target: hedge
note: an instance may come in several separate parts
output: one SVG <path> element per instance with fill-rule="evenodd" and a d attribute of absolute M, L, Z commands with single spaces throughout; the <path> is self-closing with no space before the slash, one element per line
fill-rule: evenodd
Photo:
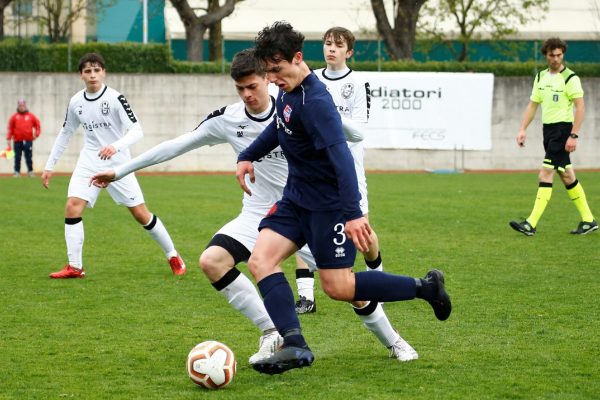
<path fill-rule="evenodd" d="M 77 71 L 77 63 L 80 57 L 89 52 L 97 52 L 103 55 L 107 64 L 107 69 L 111 72 L 138 73 L 191 73 L 212 74 L 229 73 L 230 63 L 177 61 L 172 58 L 169 46 L 164 44 L 118 43 L 119 44 L 91 42 L 84 44 L 71 44 L 71 71 Z M 49 44 L 13 39 L 7 39 L 0 42 L 0 71 L 41 72 L 68 72 L 69 44 Z M 492 73 L 498 76 L 530 76 L 547 66 L 533 62 L 441 62 L 361 61 L 350 63 L 350 67 L 359 71 L 380 71 L 485 72 Z M 568 65 L 581 77 L 600 77 L 600 63 L 574 63 Z M 326 66 L 322 60 L 306 62 L 312 68 L 320 68 Z"/>
<path fill-rule="evenodd" d="M 98 52 L 105 58 L 107 69 L 112 72 L 142 73 L 173 72 L 170 51 L 167 45 L 157 44 L 120 43 L 116 44 L 91 42 L 89 43 L 71 45 L 71 54 L 70 71 L 77 71 L 78 60 L 85 54 L 91 52 Z M 69 44 L 57 44 L 35 43 L 22 40 L 8 39 L 0 42 L 0 71 L 43 72 L 67 72 L 69 68 Z"/>

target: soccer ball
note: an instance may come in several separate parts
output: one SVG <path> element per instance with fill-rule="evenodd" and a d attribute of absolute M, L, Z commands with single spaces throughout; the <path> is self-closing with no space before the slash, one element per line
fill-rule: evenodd
<path fill-rule="evenodd" d="M 233 351 L 224 344 L 216 341 L 205 341 L 195 346 L 190 352 L 187 359 L 187 368 L 188 374 L 193 382 L 202 387 L 209 389 L 219 389 L 224 387 L 231 383 L 235 374 L 237 365 Z"/>

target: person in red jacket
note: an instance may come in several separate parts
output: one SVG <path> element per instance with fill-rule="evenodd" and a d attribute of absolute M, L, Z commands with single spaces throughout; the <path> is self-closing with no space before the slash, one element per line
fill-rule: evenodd
<path fill-rule="evenodd" d="M 32 155 L 32 146 L 33 142 L 41 133 L 40 121 L 36 116 L 27 109 L 26 101 L 22 98 L 18 100 L 17 108 L 17 112 L 10 117 L 8 124 L 7 143 L 8 147 L 12 147 L 15 153 L 14 162 L 14 176 L 19 178 L 21 166 L 21 156 L 24 152 L 28 171 L 28 176 L 34 177 Z"/>

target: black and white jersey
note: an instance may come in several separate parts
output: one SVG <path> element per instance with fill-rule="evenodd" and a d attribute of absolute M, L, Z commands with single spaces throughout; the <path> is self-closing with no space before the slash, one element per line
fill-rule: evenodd
<path fill-rule="evenodd" d="M 129 146 L 142 138 L 143 134 L 136 117 L 125 97 L 117 91 L 104 85 L 99 93 L 91 95 L 84 90 L 79 91 L 71 99 L 68 106 L 63 126 L 57 137 L 46 165 L 45 170 L 53 170 L 54 166 L 66 148 L 72 136 L 79 126 L 83 127 L 84 142 L 78 163 L 85 163 L 90 170 L 97 170 L 117 165 L 130 159 Z M 110 163 L 102 162 L 97 155 L 100 150 L 109 145 L 113 145 L 118 152 L 110 159 Z"/>

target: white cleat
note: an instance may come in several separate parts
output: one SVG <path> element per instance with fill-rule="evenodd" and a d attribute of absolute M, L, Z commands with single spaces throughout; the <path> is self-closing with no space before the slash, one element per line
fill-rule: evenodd
<path fill-rule="evenodd" d="M 258 352 L 253 355 L 249 358 L 249 363 L 252 365 L 262 360 L 270 357 L 274 355 L 279 348 L 283 345 L 283 339 L 276 330 L 275 331 L 262 335 L 259 340 L 259 348 Z"/>
<path fill-rule="evenodd" d="M 405 341 L 401 336 L 393 345 L 389 347 L 389 358 L 395 358 L 401 362 L 405 362 L 418 359 L 418 354 L 410 344 Z"/>

